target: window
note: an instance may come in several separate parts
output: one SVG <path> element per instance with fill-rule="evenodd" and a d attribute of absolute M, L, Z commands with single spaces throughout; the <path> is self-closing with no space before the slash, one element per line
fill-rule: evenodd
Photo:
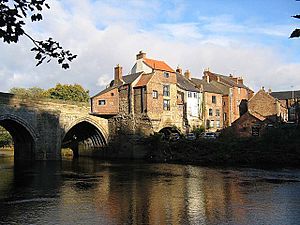
<path fill-rule="evenodd" d="M 192 96 L 192 94 L 189 90 L 188 92 L 188 98 L 191 98 Z"/>
<path fill-rule="evenodd" d="M 223 116 L 224 121 L 228 120 L 227 119 L 227 114 L 225 112 Z"/>
<path fill-rule="evenodd" d="M 164 85 L 163 88 L 163 96 L 168 96 L 166 97 L 170 96 L 170 86 L 168 85 Z"/>
<path fill-rule="evenodd" d="M 152 95 L 153 99 L 157 99 L 158 97 L 158 92 L 155 90 L 153 90 Z"/>
<path fill-rule="evenodd" d="M 100 105 L 105 105 L 106 104 L 106 100 L 99 100 L 98 103 Z"/>
<path fill-rule="evenodd" d="M 164 72 L 164 74 L 163 74 L 165 78 L 169 78 L 169 73 L 168 72 Z"/>
<path fill-rule="evenodd" d="M 209 116 L 213 116 L 213 110 L 211 109 L 209 109 Z"/>
<path fill-rule="evenodd" d="M 216 116 L 220 116 L 220 110 L 218 109 L 216 109 Z"/>
<path fill-rule="evenodd" d="M 218 119 L 216 122 L 216 127 L 219 128 L 220 128 L 220 121 Z"/>
<path fill-rule="evenodd" d="M 238 88 L 238 94 L 241 94 L 241 88 Z"/>
<path fill-rule="evenodd" d="M 170 100 L 164 99 L 163 102 L 163 108 L 164 110 L 168 110 L 169 112 L 170 108 Z"/>
<path fill-rule="evenodd" d="M 195 91 L 193 94 L 195 99 L 196 97 L 197 99 L 197 93 Z"/>
<path fill-rule="evenodd" d="M 216 96 L 212 96 L 212 103 L 216 103 Z"/>
<path fill-rule="evenodd" d="M 214 120 L 210 120 L 209 127 L 212 128 L 214 127 Z"/>
<path fill-rule="evenodd" d="M 111 96 L 114 96 L 114 93 L 111 93 Z"/>

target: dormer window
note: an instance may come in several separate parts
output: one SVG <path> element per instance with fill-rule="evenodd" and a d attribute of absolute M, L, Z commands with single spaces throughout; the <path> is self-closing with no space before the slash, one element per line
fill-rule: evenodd
<path fill-rule="evenodd" d="M 169 73 L 168 72 L 164 72 L 163 75 L 165 78 L 169 78 Z"/>

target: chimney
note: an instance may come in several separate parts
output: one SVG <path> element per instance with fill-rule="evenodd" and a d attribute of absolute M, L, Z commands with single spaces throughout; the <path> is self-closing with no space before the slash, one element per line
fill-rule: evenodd
<path fill-rule="evenodd" d="M 182 75 L 182 70 L 178 65 L 176 71 L 177 73 Z"/>
<path fill-rule="evenodd" d="M 238 79 L 238 84 L 243 84 L 243 79 L 244 78 L 240 77 Z"/>
<path fill-rule="evenodd" d="M 210 82 L 210 78 L 208 74 L 204 72 L 204 76 L 202 78 L 205 82 L 209 83 Z"/>
<path fill-rule="evenodd" d="M 185 77 L 190 80 L 191 78 L 191 74 L 189 70 L 186 70 L 184 74 Z"/>
<path fill-rule="evenodd" d="M 115 72 L 114 77 L 114 85 L 119 85 L 124 83 L 122 76 L 122 67 L 118 64 L 114 69 Z"/>
<path fill-rule="evenodd" d="M 145 54 L 142 50 L 140 51 L 139 52 L 136 56 L 136 60 L 137 60 L 141 59 L 146 58 L 146 52 Z"/>
<path fill-rule="evenodd" d="M 237 85 L 238 83 L 238 78 L 236 77 L 230 77 Z"/>
<path fill-rule="evenodd" d="M 271 88 L 269 88 L 268 91 L 269 94 L 273 93 L 272 92 Z"/>

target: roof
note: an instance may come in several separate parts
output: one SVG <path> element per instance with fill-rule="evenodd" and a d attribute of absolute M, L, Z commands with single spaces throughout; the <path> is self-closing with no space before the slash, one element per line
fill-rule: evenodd
<path fill-rule="evenodd" d="M 188 91 L 199 92 L 201 91 L 197 88 L 196 88 L 194 83 L 193 83 L 188 79 L 182 75 L 178 73 L 176 73 L 177 81 L 177 85 L 182 89 Z"/>
<path fill-rule="evenodd" d="M 124 83 L 120 85 L 116 86 L 115 86 L 113 81 L 115 80 L 113 80 L 111 81 L 108 87 L 98 93 L 92 97 L 90 98 L 93 98 L 100 95 L 108 92 L 125 84 L 130 84 L 138 78 L 143 72 L 139 72 L 139 73 L 130 74 L 122 77 L 124 81 Z"/>
<path fill-rule="evenodd" d="M 211 73 L 219 77 L 220 77 L 220 82 L 223 83 L 224 83 L 233 87 L 238 87 L 247 89 L 253 91 L 245 85 L 241 83 L 236 83 L 230 76 L 226 76 L 224 75 L 211 72 L 209 73 Z"/>
<path fill-rule="evenodd" d="M 172 68 L 163 61 L 160 61 L 152 59 L 144 58 L 143 60 L 145 64 L 152 68 L 153 69 L 165 71 L 171 72 L 175 72 Z"/>
<path fill-rule="evenodd" d="M 203 79 L 191 78 L 191 81 L 197 85 L 199 88 L 202 84 L 203 88 L 203 91 L 206 92 L 214 93 L 223 94 L 221 90 L 212 84 L 210 83 L 208 83 L 204 80 Z"/>
<path fill-rule="evenodd" d="M 300 90 L 296 91 L 285 91 L 275 92 L 271 92 L 270 95 L 277 99 L 282 100 L 297 98 L 300 98 Z"/>
<path fill-rule="evenodd" d="M 215 81 L 211 81 L 210 83 L 217 87 L 220 91 L 221 90 L 223 95 L 229 95 L 230 93 L 230 86 L 226 84 Z"/>
<path fill-rule="evenodd" d="M 262 115 L 254 111 L 252 112 L 253 111 L 248 111 L 250 115 L 251 115 L 260 120 L 261 121 L 263 121 L 267 118 Z"/>
<path fill-rule="evenodd" d="M 137 83 L 134 87 L 141 87 L 146 86 L 153 76 L 153 74 L 143 74 Z"/>
<path fill-rule="evenodd" d="M 130 84 L 138 78 L 143 72 L 137 72 L 139 73 L 130 74 L 122 77 L 125 83 L 123 84 Z"/>

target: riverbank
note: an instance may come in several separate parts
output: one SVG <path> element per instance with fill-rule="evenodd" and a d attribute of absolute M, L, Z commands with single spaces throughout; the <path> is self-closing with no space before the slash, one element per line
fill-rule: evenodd
<path fill-rule="evenodd" d="M 186 164 L 191 164 L 215 166 L 241 166 L 264 167 L 293 167 L 300 168 L 300 129 L 275 129 L 270 131 L 262 137 L 241 138 L 225 137 L 220 137 L 219 139 L 213 140 L 202 139 L 191 141 L 183 139 L 173 142 L 168 142 L 160 140 L 159 137 L 151 136 L 148 141 L 149 146 L 146 158 L 148 161 L 155 162 L 181 163 Z"/>
<path fill-rule="evenodd" d="M 102 156 L 107 159 L 143 159 L 149 162 L 191 164 L 206 166 L 260 167 L 287 168 L 287 167 L 300 168 L 300 128 L 287 128 L 281 128 L 271 129 L 261 137 L 239 138 L 235 138 L 231 136 L 222 136 L 217 139 L 199 139 L 191 141 L 184 138 L 174 141 L 164 141 L 159 134 L 148 137 L 142 138 L 124 136 L 114 141 L 112 146 L 109 146 Z"/>

